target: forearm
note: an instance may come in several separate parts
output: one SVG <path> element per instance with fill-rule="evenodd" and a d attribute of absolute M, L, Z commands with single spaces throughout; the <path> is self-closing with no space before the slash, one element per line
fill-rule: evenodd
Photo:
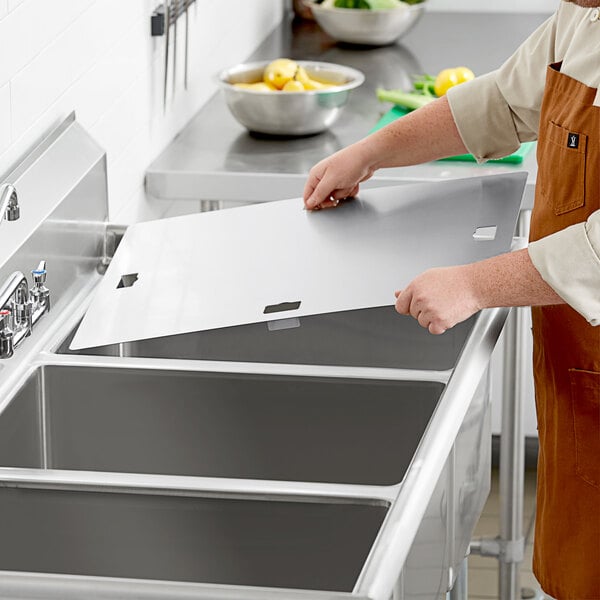
<path fill-rule="evenodd" d="M 484 308 L 499 307 L 564 304 L 563 300 L 541 277 L 531 262 L 528 251 L 524 249 L 467 265 L 431 269 L 416 277 L 405 289 L 396 292 L 396 309 L 399 313 L 412 315 L 424 327 L 434 334 L 440 334 Z"/>
<path fill-rule="evenodd" d="M 484 308 L 504 306 L 532 306 L 564 304 L 564 300 L 544 281 L 532 262 L 527 249 L 505 254 L 465 266 L 476 296 L 479 308 Z"/>
<path fill-rule="evenodd" d="M 447 99 L 442 97 L 392 123 L 357 143 L 361 152 L 373 170 L 381 168 L 413 165 L 467 152 L 454 121 Z"/>
<path fill-rule="evenodd" d="M 369 179 L 378 168 L 413 165 L 448 156 L 464 153 L 466 150 L 455 124 L 447 99 L 442 97 L 394 122 L 380 130 L 322 160 L 311 169 L 304 190 L 303 197 L 306 208 L 310 210 L 335 206 L 338 200 L 358 194 L 359 184 Z"/>

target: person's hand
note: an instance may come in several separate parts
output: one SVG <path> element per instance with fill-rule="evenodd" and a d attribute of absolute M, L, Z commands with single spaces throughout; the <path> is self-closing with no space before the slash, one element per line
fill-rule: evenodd
<path fill-rule="evenodd" d="M 395 308 L 398 313 L 413 316 L 421 326 L 428 329 L 431 334 L 441 334 L 458 323 L 464 321 L 482 308 L 477 282 L 471 265 L 431 269 L 419 275 L 403 290 L 395 292 L 396 299 Z"/>
<path fill-rule="evenodd" d="M 318 163 L 311 169 L 304 189 L 303 198 L 306 209 L 313 210 L 337 206 L 340 200 L 357 195 L 359 190 L 359 184 L 371 177 L 375 169 L 370 166 L 369 162 L 361 148 L 360 144 L 355 144 L 339 151 Z"/>

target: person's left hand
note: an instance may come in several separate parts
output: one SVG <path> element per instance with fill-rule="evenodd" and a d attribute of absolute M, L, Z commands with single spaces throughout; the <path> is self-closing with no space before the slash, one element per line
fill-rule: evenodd
<path fill-rule="evenodd" d="M 395 292 L 396 300 L 395 307 L 398 313 L 412 316 L 418 320 L 419 324 L 433 334 L 441 334 L 458 323 L 465 320 L 482 308 L 473 272 L 472 265 L 431 269 L 419 275 L 403 290 Z"/>

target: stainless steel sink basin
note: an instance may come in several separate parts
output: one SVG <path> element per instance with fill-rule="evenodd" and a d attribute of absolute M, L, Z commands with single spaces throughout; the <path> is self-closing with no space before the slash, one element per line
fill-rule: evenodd
<path fill-rule="evenodd" d="M 98 347 L 82 351 L 70 351 L 69 347 L 74 331 L 59 348 L 57 353 L 156 358 L 215 360 L 268 363 L 301 364 L 436 370 L 447 370 L 453 368 L 474 322 L 474 318 L 458 325 L 441 336 L 432 336 L 412 318 L 398 315 L 392 307 L 373 308 L 316 315 L 297 319 L 286 319 L 270 324 L 260 323 L 146 340 L 119 345 Z"/>
<path fill-rule="evenodd" d="M 357 484 L 392 485 L 401 482 L 445 386 L 437 382 L 385 381 L 315 377 L 302 377 L 73 366 L 43 366 L 34 373 L 0 415 L 0 466 L 231 478 Z"/>
<path fill-rule="evenodd" d="M 3 517 L 0 541 L 0 570 L 12 571 L 209 583 L 343 591 L 351 591 L 387 512 L 387 507 L 381 503 L 360 504 L 344 503 L 241 500 L 137 494 L 3 488 L 0 494 L 0 513 Z"/>

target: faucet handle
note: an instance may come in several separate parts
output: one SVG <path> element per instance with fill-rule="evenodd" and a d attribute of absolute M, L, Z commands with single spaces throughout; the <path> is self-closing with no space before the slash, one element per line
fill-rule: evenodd
<path fill-rule="evenodd" d="M 10 323 L 11 311 L 7 309 L 2 309 L 0 312 L 0 333 L 2 333 L 9 329 L 10 329 Z"/>
<path fill-rule="evenodd" d="M 0 359 L 4 359 L 12 357 L 14 350 L 14 334 L 11 328 L 11 311 L 3 308 L 0 312 Z"/>
<path fill-rule="evenodd" d="M 37 268 L 31 271 L 33 279 L 34 285 L 41 285 L 45 283 L 47 275 L 46 262 L 45 260 L 41 260 Z"/>
<path fill-rule="evenodd" d="M 30 297 L 33 303 L 38 305 L 42 304 L 45 308 L 45 310 L 49 312 L 50 308 L 50 290 L 45 285 L 47 277 L 46 260 L 41 260 L 37 268 L 31 271 L 33 281 L 33 285 L 30 291 Z"/>

